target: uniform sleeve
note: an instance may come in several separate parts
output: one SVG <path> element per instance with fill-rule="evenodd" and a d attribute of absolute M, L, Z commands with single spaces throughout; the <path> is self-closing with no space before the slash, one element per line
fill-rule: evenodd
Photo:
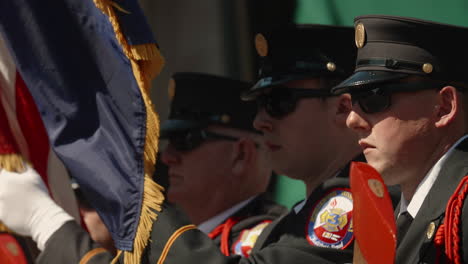
<path fill-rule="evenodd" d="M 61 263 L 72 263 L 93 264 L 110 263 L 112 259 L 112 255 L 103 248 L 99 247 L 99 245 L 93 242 L 89 235 L 74 221 L 70 221 L 66 223 L 55 232 L 47 242 L 44 251 L 39 256 L 36 263 L 40 264 Z"/>

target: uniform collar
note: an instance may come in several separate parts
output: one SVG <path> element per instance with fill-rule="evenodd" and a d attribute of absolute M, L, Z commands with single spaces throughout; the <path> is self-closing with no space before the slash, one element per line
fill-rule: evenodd
<path fill-rule="evenodd" d="M 456 142 L 451 147 L 435 164 L 429 171 L 420 183 L 417 188 L 415 193 L 413 197 L 409 203 L 409 205 L 402 192 L 401 195 L 400 210 L 398 216 L 407 211 L 414 219 L 419 211 L 421 206 L 432 187 L 437 178 L 440 173 L 442 167 L 447 158 L 460 143 L 468 137 L 468 135 L 465 135 Z"/>
<path fill-rule="evenodd" d="M 211 218 L 206 221 L 202 222 L 198 227 L 199 230 L 206 234 L 210 233 L 212 230 L 222 223 L 228 218 L 233 215 L 238 211 L 245 206 L 255 198 L 258 196 L 258 195 L 249 198 L 237 204 L 230 208 Z"/>

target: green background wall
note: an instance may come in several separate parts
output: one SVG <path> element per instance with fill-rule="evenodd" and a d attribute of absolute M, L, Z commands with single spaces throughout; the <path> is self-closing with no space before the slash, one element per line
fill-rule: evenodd
<path fill-rule="evenodd" d="M 344 25 L 352 25 L 355 16 L 369 14 L 382 14 L 404 16 L 409 16 L 424 19 L 432 20 L 445 23 L 468 26 L 468 0 L 297 0 L 296 23 L 314 23 Z"/>
<path fill-rule="evenodd" d="M 297 0 L 296 16 L 295 21 L 299 24 L 307 23 L 345 25 L 352 26 L 355 16 L 370 14 L 381 14 L 413 17 L 462 26 L 468 26 L 468 0 L 382 0 Z M 277 180 L 275 195 L 275 199 L 279 202 L 289 207 L 298 201 L 305 198 L 305 188 L 303 183 L 299 181 L 290 179 L 284 176 L 279 176 Z"/>

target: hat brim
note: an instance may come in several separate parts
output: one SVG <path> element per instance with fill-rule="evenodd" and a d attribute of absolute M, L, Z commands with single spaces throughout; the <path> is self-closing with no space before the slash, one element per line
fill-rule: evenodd
<path fill-rule="evenodd" d="M 366 89 L 366 87 L 370 87 L 371 84 L 378 84 L 401 79 L 409 76 L 409 74 L 384 71 L 358 71 L 332 89 L 332 94 L 339 94 L 351 92 Z"/>
<path fill-rule="evenodd" d="M 197 121 L 191 120 L 172 119 L 165 121 L 162 125 L 160 131 L 160 138 L 163 139 L 167 139 L 171 134 L 187 130 L 204 127 L 203 126 L 203 124 Z"/>
<path fill-rule="evenodd" d="M 309 78 L 313 78 L 319 76 L 320 74 L 314 75 L 309 73 L 307 74 L 292 74 L 284 76 L 278 77 L 266 77 L 261 79 L 249 90 L 241 94 L 241 99 L 245 101 L 250 101 L 254 100 L 264 91 L 269 88 L 285 84 L 292 81 L 304 79 Z"/>

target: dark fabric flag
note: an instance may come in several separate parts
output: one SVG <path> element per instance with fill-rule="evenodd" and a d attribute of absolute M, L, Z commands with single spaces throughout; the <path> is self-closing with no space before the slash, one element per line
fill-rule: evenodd
<path fill-rule="evenodd" d="M 141 247 L 134 248 L 134 244 L 143 245 L 147 243 L 152 222 L 156 217 L 162 201 L 161 187 L 151 180 L 156 158 L 159 123 L 149 98 L 150 81 L 161 69 L 163 61 L 149 28 L 136 1 L 84 0 L 16 0 L 12 1 L 0 1 L 0 32 L 13 56 L 16 66 L 35 102 L 47 131 L 51 147 L 66 167 L 71 176 L 77 180 L 85 195 L 93 204 L 109 229 L 118 249 L 128 251 L 128 259 L 138 260 Z"/>

